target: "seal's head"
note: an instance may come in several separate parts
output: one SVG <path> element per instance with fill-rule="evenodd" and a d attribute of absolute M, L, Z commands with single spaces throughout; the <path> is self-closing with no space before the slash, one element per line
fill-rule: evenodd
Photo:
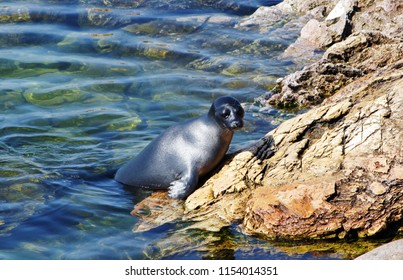
<path fill-rule="evenodd" d="M 209 116 L 215 119 L 218 124 L 223 128 L 233 131 L 242 128 L 243 124 L 244 110 L 238 100 L 232 97 L 228 96 L 224 96 L 219 98 L 215 100 L 211 107 L 209 111 Z"/>

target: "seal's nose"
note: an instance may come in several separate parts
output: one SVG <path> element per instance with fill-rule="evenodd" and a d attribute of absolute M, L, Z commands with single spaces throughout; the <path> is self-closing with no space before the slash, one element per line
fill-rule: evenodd
<path fill-rule="evenodd" d="M 231 124 L 231 128 L 234 129 L 239 129 L 243 127 L 243 121 L 241 120 L 237 121 L 233 121 Z"/>

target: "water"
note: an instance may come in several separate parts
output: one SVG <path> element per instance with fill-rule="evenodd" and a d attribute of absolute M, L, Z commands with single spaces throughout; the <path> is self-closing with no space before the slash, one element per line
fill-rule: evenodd
<path fill-rule="evenodd" d="M 155 258 L 186 259 L 219 258 L 229 259 L 338 258 L 342 257 L 333 246 L 323 253 L 315 253 L 316 249 L 288 252 L 295 244 L 276 244 L 242 235 L 235 225 L 218 233 L 196 231 L 190 235 L 177 237 L 179 241 L 187 245 L 179 248 L 165 242 L 172 239 L 177 225 L 168 225 L 143 233 L 131 232 L 137 219 L 128 213 L 141 198 L 126 190 L 112 179 L 113 173 L 120 165 L 138 152 L 161 131 L 175 123 L 205 113 L 215 98 L 225 95 L 237 97 L 246 108 L 245 129 L 235 135 L 231 149 L 235 150 L 246 143 L 255 141 L 291 114 L 271 109 L 261 110 L 256 99 L 274 85 L 276 79 L 287 74 L 293 66 L 278 57 L 297 34 L 281 38 L 250 31 L 237 30 L 234 26 L 244 16 L 250 14 L 261 4 L 269 5 L 279 1 L 195 1 L 163 0 L 157 1 L 33 0 L 27 1 L 1 1 L 0 12 L 0 259 L 136 259 Z"/>

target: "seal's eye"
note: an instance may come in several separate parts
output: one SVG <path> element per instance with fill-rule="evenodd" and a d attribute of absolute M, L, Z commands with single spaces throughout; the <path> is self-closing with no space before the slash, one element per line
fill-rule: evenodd
<path fill-rule="evenodd" d="M 236 115 L 241 118 L 245 117 L 244 116 L 244 110 L 242 109 L 240 109 L 236 111 Z"/>
<path fill-rule="evenodd" d="M 221 115 L 224 119 L 228 119 L 230 115 L 231 111 L 230 113 L 230 110 L 226 109 L 228 110 L 224 110 Z"/>

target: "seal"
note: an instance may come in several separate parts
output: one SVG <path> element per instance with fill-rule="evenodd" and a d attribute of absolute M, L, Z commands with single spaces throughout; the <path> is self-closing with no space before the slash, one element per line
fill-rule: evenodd
<path fill-rule="evenodd" d="M 235 131 L 243 127 L 244 110 L 238 100 L 232 97 L 224 96 L 215 100 L 206 114 L 175 125 L 170 127 L 153 140 L 136 156 L 118 170 L 115 176 L 115 180 L 127 186 L 134 187 L 143 187 L 155 189 L 167 189 L 170 197 L 179 199 L 188 197 L 197 187 L 200 177 L 205 175 L 216 167 L 226 154 Z"/>

